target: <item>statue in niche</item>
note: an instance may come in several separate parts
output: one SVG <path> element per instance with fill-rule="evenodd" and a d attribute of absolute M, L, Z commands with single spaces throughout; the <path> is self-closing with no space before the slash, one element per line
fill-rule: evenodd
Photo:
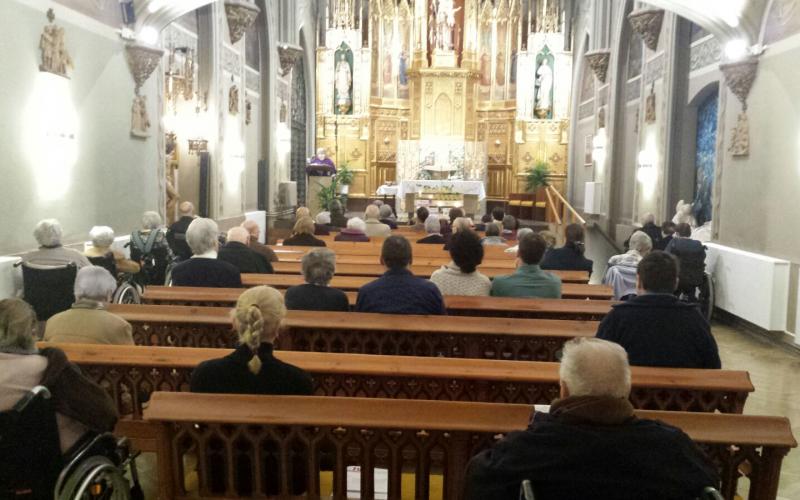
<path fill-rule="evenodd" d="M 513 85 L 517 83 L 517 74 L 518 54 L 515 48 L 512 53 L 511 60 L 509 83 Z"/>
<path fill-rule="evenodd" d="M 408 64 L 408 58 L 407 51 L 404 47 L 401 51 L 399 56 L 398 71 L 398 76 L 399 82 L 401 86 L 407 86 L 408 84 L 407 68 Z"/>
<path fill-rule="evenodd" d="M 645 106 L 645 123 L 650 124 L 656 122 L 656 96 L 654 90 L 654 84 L 653 84 L 650 92 L 646 99 Z"/>
<path fill-rule="evenodd" d="M 147 107 L 146 96 L 142 95 L 136 95 L 133 100 L 131 111 L 131 128 L 130 132 L 132 136 L 142 138 L 149 137 L 149 129 L 151 125 L 147 111 Z"/>
<path fill-rule="evenodd" d="M 435 40 L 431 40 L 431 44 L 439 49 L 446 50 L 452 50 L 454 46 L 453 34 L 456 23 L 455 18 L 455 13 L 459 11 L 462 7 L 454 7 L 454 0 L 438 0 L 436 7 L 436 33 Z"/>
<path fill-rule="evenodd" d="M 55 15 L 52 9 L 48 9 L 47 16 L 50 24 L 45 27 L 40 37 L 41 63 L 39 67 L 40 71 L 53 73 L 60 76 L 67 77 L 67 68 L 73 68 L 73 62 L 66 49 L 64 37 L 64 29 L 54 24 Z"/>
<path fill-rule="evenodd" d="M 536 118 L 543 119 L 553 119 L 553 103 L 554 81 L 553 68 L 554 58 L 547 47 L 545 46 L 536 58 L 536 73 L 534 97 L 534 114 Z"/>
<path fill-rule="evenodd" d="M 384 54 L 384 61 L 382 77 L 384 85 L 390 85 L 392 82 L 392 59 L 391 54 L 392 53 L 388 52 Z"/>
<path fill-rule="evenodd" d="M 228 105 L 228 110 L 231 115 L 238 115 L 239 111 L 239 88 L 234 84 L 229 88 Z"/>
<path fill-rule="evenodd" d="M 481 55 L 480 70 L 480 82 L 482 86 L 491 86 L 491 63 L 490 56 L 485 52 Z"/>
<path fill-rule="evenodd" d="M 685 223 L 689 224 L 693 228 L 697 226 L 696 220 L 693 214 L 693 204 L 687 203 L 683 200 L 679 200 L 676 206 L 676 213 L 672 220 L 672 222 L 676 224 Z"/>
<path fill-rule="evenodd" d="M 176 208 L 180 199 L 180 194 L 174 186 L 174 178 L 175 168 L 169 167 L 165 185 L 166 193 L 166 219 L 168 223 L 174 222 L 176 219 Z"/>
<path fill-rule="evenodd" d="M 252 117 L 252 104 L 250 100 L 246 98 L 245 107 L 245 125 L 250 125 L 250 124 L 252 120 L 251 115 Z"/>
<path fill-rule="evenodd" d="M 496 84 L 499 86 L 503 86 L 505 83 L 505 60 L 503 52 L 498 52 L 496 59 Z"/>
<path fill-rule="evenodd" d="M 335 67 L 335 82 L 334 80 L 336 107 L 340 114 L 347 114 L 351 110 L 352 104 L 351 92 L 352 88 L 352 69 L 345 53 L 341 52 Z"/>

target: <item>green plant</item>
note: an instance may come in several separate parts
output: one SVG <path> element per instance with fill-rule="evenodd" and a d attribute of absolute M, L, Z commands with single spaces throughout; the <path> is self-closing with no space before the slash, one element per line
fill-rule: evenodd
<path fill-rule="evenodd" d="M 339 167 L 336 174 L 336 179 L 340 185 L 345 186 L 351 185 L 353 181 L 354 173 L 349 167 L 347 163 L 345 163 Z"/>
<path fill-rule="evenodd" d="M 533 168 L 529 168 L 526 172 L 525 178 L 526 182 L 526 192 L 533 192 L 540 187 L 548 186 L 547 178 L 550 173 L 549 164 L 545 161 L 539 161 Z"/>

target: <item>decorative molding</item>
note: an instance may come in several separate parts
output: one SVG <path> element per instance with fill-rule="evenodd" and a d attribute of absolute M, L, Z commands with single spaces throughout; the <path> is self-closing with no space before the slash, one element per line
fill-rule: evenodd
<path fill-rule="evenodd" d="M 135 83 L 135 94 L 139 96 L 139 91 L 146 81 L 151 75 L 161 61 L 164 53 L 162 49 L 133 42 L 125 44 L 125 50 L 127 63 Z"/>
<path fill-rule="evenodd" d="M 247 30 L 255 21 L 260 11 L 259 7 L 250 1 L 246 0 L 225 0 L 225 11 L 227 19 L 231 44 L 235 44 L 240 40 Z"/>
<path fill-rule="evenodd" d="M 279 74 L 285 77 L 303 55 L 303 51 L 301 47 L 293 44 L 281 43 L 278 47 L 278 53 L 280 61 Z"/>
<path fill-rule="evenodd" d="M 610 49 L 600 49 L 595 51 L 587 52 L 584 56 L 587 62 L 600 82 L 605 83 L 607 76 L 607 72 L 610 59 Z"/>
<path fill-rule="evenodd" d="M 625 103 L 637 100 L 641 97 L 641 81 L 640 77 L 635 79 L 627 82 L 625 88 Z"/>
<path fill-rule="evenodd" d="M 653 51 L 657 50 L 660 35 L 664 16 L 664 10 L 660 9 L 647 8 L 643 9 L 637 9 L 633 11 L 628 15 L 628 19 L 633 31 L 641 37 L 648 48 Z"/>
<path fill-rule="evenodd" d="M 712 64 L 717 63 L 721 60 L 722 50 L 719 41 L 716 37 L 711 37 L 698 44 L 690 48 L 690 71 L 694 71 L 705 67 Z"/>
<path fill-rule="evenodd" d="M 234 75 L 240 75 L 242 68 L 240 55 L 235 51 L 227 47 L 223 47 L 222 53 L 222 57 L 223 69 L 228 72 Z"/>
<path fill-rule="evenodd" d="M 738 115 L 737 124 L 733 132 L 732 139 L 729 149 L 733 156 L 738 157 L 749 155 L 750 144 L 749 139 L 749 120 L 747 114 L 747 99 L 757 74 L 758 64 L 758 58 L 751 56 L 738 62 L 721 64 L 720 69 L 724 75 L 726 84 L 733 94 L 738 98 L 742 105 L 742 112 Z"/>
<path fill-rule="evenodd" d="M 167 48 L 182 47 L 188 47 L 196 53 L 198 42 L 197 36 L 178 26 L 171 24 L 163 31 L 162 38 L 163 42 L 162 45 Z"/>
<path fill-rule="evenodd" d="M 663 53 L 647 62 L 644 74 L 644 85 L 650 85 L 657 80 L 664 78 L 665 66 L 665 60 Z"/>

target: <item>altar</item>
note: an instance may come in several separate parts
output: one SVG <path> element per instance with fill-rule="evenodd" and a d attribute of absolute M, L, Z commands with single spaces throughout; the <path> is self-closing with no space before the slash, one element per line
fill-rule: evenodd
<path fill-rule="evenodd" d="M 420 206 L 426 206 L 431 213 L 437 213 L 445 215 L 452 208 L 463 208 L 466 214 L 473 215 L 483 213 L 486 196 L 485 183 L 481 181 L 469 180 L 404 180 L 393 186 L 384 185 L 378 189 L 376 194 L 383 196 L 395 196 L 395 208 L 398 215 L 405 214 L 412 218 L 414 210 Z"/>

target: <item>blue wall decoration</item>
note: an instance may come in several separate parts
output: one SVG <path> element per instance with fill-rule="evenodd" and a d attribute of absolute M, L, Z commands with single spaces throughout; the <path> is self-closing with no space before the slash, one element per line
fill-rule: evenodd
<path fill-rule="evenodd" d="M 699 226 L 712 219 L 712 209 L 711 202 L 716 156 L 718 104 L 718 92 L 716 91 L 699 104 L 697 116 L 695 164 L 696 174 L 695 193 L 693 205 L 693 213 Z"/>

